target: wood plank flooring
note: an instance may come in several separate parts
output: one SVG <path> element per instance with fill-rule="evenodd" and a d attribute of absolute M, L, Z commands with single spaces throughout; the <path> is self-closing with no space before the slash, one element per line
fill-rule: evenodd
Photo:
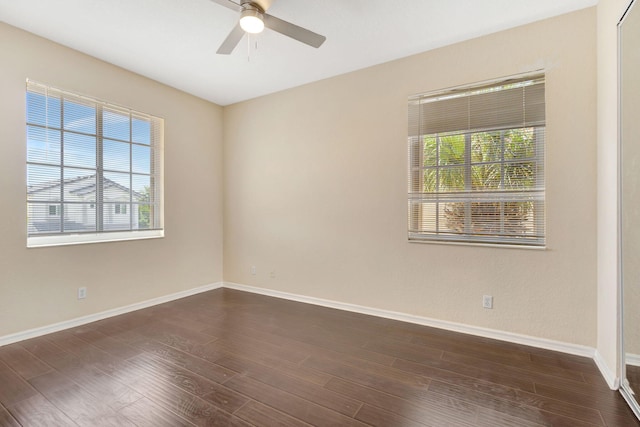
<path fill-rule="evenodd" d="M 0 426 L 378 426 L 640 426 L 619 394 L 608 389 L 592 360 L 543 350 L 394 321 L 225 289 L 221 289 L 0 348 Z"/>

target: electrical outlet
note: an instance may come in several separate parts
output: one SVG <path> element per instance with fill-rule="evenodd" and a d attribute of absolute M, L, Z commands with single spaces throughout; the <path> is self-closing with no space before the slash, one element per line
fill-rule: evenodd
<path fill-rule="evenodd" d="M 271 279 L 275 279 L 276 277 L 276 273 L 275 271 L 271 271 L 270 273 L 270 277 Z"/>
<path fill-rule="evenodd" d="M 482 304 L 483 308 L 490 309 L 494 308 L 493 307 L 493 297 L 490 295 L 483 295 Z"/>
<path fill-rule="evenodd" d="M 77 291 L 77 298 L 80 299 L 85 299 L 87 295 L 87 288 L 85 287 L 79 287 Z"/>
<path fill-rule="evenodd" d="M 256 266 L 251 266 L 250 270 L 251 274 L 252 275 L 256 275 Z"/>

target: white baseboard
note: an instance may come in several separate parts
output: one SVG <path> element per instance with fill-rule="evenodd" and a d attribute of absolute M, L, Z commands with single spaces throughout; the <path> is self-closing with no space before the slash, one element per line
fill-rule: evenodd
<path fill-rule="evenodd" d="M 591 347 L 567 343 L 497 330 L 435 319 L 357 305 L 295 294 L 228 282 L 224 282 L 224 287 L 244 291 L 316 305 L 385 318 L 458 332 L 545 349 L 586 357 L 594 358 L 595 349 Z"/>
<path fill-rule="evenodd" d="M 640 355 L 636 354 L 628 353 L 627 352 L 625 356 L 626 364 L 633 366 L 640 367 Z"/>
<path fill-rule="evenodd" d="M 168 302 L 189 296 L 223 287 L 258 294 L 331 308 L 390 319 L 493 339 L 535 347 L 575 355 L 592 358 L 611 389 L 617 389 L 619 385 L 619 379 L 609 368 L 597 350 L 591 347 L 579 345 L 486 328 L 435 319 L 329 300 L 229 282 L 218 282 L 125 306 L 53 324 L 0 337 L 0 346 L 79 326 L 96 321 Z M 631 354 L 633 363 L 628 363 L 640 366 L 640 356 Z"/>
<path fill-rule="evenodd" d="M 0 337 L 0 346 L 6 345 L 32 338 L 82 325 L 107 318 L 146 308 L 215 289 L 221 288 L 224 285 L 220 282 L 210 284 L 160 297 L 155 298 L 122 307 L 116 308 L 93 314 L 76 318 L 61 322 L 16 333 Z"/>
<path fill-rule="evenodd" d="M 595 348 L 525 335 L 435 319 L 351 304 L 279 291 L 228 282 L 224 282 L 224 287 L 249 292 L 311 304 L 406 322 L 488 338 L 535 347 L 589 358 L 593 359 L 609 387 L 613 390 L 619 389 L 619 378 L 610 369 L 600 354 Z M 640 355 L 638 361 L 640 365 Z"/>
<path fill-rule="evenodd" d="M 596 365 L 600 371 L 610 389 L 617 390 L 620 386 L 620 379 L 609 367 L 600 353 L 596 349 L 593 358 Z"/>

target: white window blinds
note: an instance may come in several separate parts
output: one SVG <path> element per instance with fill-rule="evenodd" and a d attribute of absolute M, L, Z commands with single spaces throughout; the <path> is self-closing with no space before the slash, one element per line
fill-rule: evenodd
<path fill-rule="evenodd" d="M 415 241 L 440 241 L 538 246 L 545 246 L 545 192 L 544 169 L 545 125 L 545 91 L 544 76 L 536 75 L 506 79 L 502 81 L 411 97 L 409 101 L 408 150 L 409 167 L 408 182 L 408 238 Z"/>
<path fill-rule="evenodd" d="M 130 232 L 129 238 L 135 238 L 135 232 L 163 229 L 162 206 L 162 168 L 163 120 L 152 116 L 28 81 L 26 96 L 27 172 L 27 228 L 29 239 L 42 236 L 99 234 Z"/>

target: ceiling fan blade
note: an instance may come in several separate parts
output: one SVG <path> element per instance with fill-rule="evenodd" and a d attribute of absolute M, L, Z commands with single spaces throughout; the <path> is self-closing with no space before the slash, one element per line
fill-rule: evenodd
<path fill-rule="evenodd" d="M 231 54 L 234 49 L 243 37 L 245 33 L 238 23 L 232 30 L 227 37 L 223 42 L 217 51 L 217 54 L 224 54 L 226 55 Z"/>
<path fill-rule="evenodd" d="M 234 2 L 230 0 L 210 0 L 217 4 L 224 6 L 237 12 L 241 12 L 243 10 L 242 9 L 241 5 Z"/>
<path fill-rule="evenodd" d="M 280 19 L 268 14 L 264 14 L 264 23 L 266 27 L 289 37 L 316 48 L 320 47 L 326 39 L 326 37 L 286 21 Z"/>

